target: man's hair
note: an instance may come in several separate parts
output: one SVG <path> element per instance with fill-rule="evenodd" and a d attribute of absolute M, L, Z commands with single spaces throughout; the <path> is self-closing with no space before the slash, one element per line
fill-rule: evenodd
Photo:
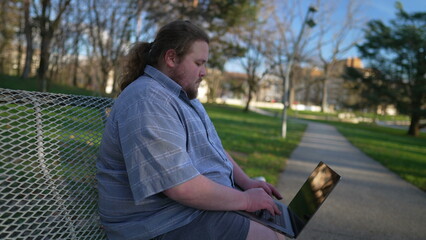
<path fill-rule="evenodd" d="M 165 54 L 167 50 L 174 49 L 178 57 L 182 57 L 186 55 L 195 41 L 204 41 L 209 43 L 209 39 L 207 34 L 202 29 L 188 21 L 177 20 L 164 25 L 159 31 L 154 41 L 150 43 L 146 42 L 139 42 L 134 44 L 125 57 L 121 76 L 120 77 L 120 87 L 122 91 L 131 83 L 144 73 L 144 70 L 147 64 L 158 67 L 159 61 Z"/>

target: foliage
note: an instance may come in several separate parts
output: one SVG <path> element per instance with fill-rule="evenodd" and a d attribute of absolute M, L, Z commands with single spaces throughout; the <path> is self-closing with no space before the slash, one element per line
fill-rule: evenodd
<path fill-rule="evenodd" d="M 22 75 L 26 77 L 37 75 L 42 81 L 44 90 L 50 86 L 50 82 L 58 81 L 72 85 L 93 89 L 103 93 L 107 84 L 108 79 L 116 80 L 119 73 L 119 66 L 120 60 L 131 43 L 137 41 L 148 41 L 157 32 L 157 27 L 175 19 L 188 19 L 206 29 L 211 38 L 211 57 L 209 62 L 211 67 L 223 70 L 224 65 L 229 58 L 242 56 L 245 50 L 236 42 L 231 40 L 231 35 L 239 33 L 235 30 L 237 26 L 244 25 L 257 17 L 257 5 L 260 0 L 179 0 L 175 1 L 157 0 L 116 1 L 98 0 L 85 1 L 81 0 L 71 0 L 28 1 L 10 0 L 1 2 L 0 9 L 0 28 L 0 73 Z M 33 71 L 38 68 L 37 74 Z"/>
<path fill-rule="evenodd" d="M 209 65 L 213 68 L 223 70 L 225 62 L 230 58 L 242 56 L 245 50 L 242 48 L 230 38 L 230 34 L 235 34 L 235 28 L 248 23 L 256 19 L 260 0 L 208 0 L 192 1 L 182 0 L 176 1 L 158 0 L 151 3 L 147 10 L 147 19 L 156 24 L 162 25 L 170 21 L 170 19 L 188 19 L 201 26 L 208 32 L 211 39 L 210 49 L 211 55 L 209 61 Z"/>
<path fill-rule="evenodd" d="M 411 135 L 418 135 L 421 127 L 420 119 L 426 117 L 426 12 L 409 13 L 405 12 L 400 3 L 397 3 L 397 18 L 393 20 L 387 25 L 379 20 L 370 21 L 365 32 L 365 41 L 359 46 L 359 50 L 362 56 L 369 61 L 372 70 L 366 73 L 358 74 L 358 78 L 365 87 L 364 94 L 364 98 L 369 102 L 374 104 L 387 103 L 391 100 L 400 112 L 411 115 L 411 125 L 408 133 Z"/>
<path fill-rule="evenodd" d="M 363 71 L 359 69 L 348 67 L 344 75 L 347 80 L 353 81 L 353 87 L 351 90 L 352 92 L 356 92 L 360 98 L 355 105 L 351 105 L 350 107 L 356 109 L 369 109 L 374 113 L 381 104 L 385 106 L 393 103 L 393 99 L 391 97 L 391 92 L 389 88 L 385 87 L 386 83 L 381 76 L 381 72 L 378 70 L 373 68 L 366 71 Z"/>

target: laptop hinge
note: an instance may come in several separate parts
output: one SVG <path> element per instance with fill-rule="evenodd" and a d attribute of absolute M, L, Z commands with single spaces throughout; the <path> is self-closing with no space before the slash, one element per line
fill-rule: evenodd
<path fill-rule="evenodd" d="M 292 225 L 291 223 L 294 234 L 294 238 L 298 238 L 297 237 L 302 230 L 306 223 L 305 223 L 290 210 L 290 208 L 287 208 L 289 215 L 291 219 Z"/>

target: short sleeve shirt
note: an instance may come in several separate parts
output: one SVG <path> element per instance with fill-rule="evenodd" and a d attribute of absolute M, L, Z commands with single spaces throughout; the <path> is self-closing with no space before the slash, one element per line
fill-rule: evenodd
<path fill-rule="evenodd" d="M 202 104 L 196 99 L 190 100 L 178 84 L 153 67 L 147 66 L 143 75 L 129 85 L 116 100 L 107 121 L 101 144 L 97 165 L 97 175 L 99 195 L 99 211 L 101 219 L 109 239 L 149 239 L 187 224 L 197 217 L 202 211 L 182 205 L 166 197 L 162 192 L 170 188 L 185 182 L 201 174 L 213 181 L 226 186 L 233 187 L 232 164 L 227 157 L 216 131 Z"/>

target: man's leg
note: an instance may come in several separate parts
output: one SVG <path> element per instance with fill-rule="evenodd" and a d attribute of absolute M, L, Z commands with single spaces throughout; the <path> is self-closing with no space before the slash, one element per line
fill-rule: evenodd
<path fill-rule="evenodd" d="M 205 211 L 190 223 L 184 226 L 157 237 L 154 239 L 169 240 L 183 239 L 188 240 L 210 239 L 219 240 L 242 240 L 247 239 L 247 235 L 250 227 L 250 220 L 247 218 L 234 212 L 209 211 Z"/>
<path fill-rule="evenodd" d="M 253 221 L 250 221 L 250 226 L 248 235 L 246 240 L 256 240 L 260 239 L 271 240 L 285 240 L 285 236 L 278 233 L 272 230 L 265 226 Z"/>

